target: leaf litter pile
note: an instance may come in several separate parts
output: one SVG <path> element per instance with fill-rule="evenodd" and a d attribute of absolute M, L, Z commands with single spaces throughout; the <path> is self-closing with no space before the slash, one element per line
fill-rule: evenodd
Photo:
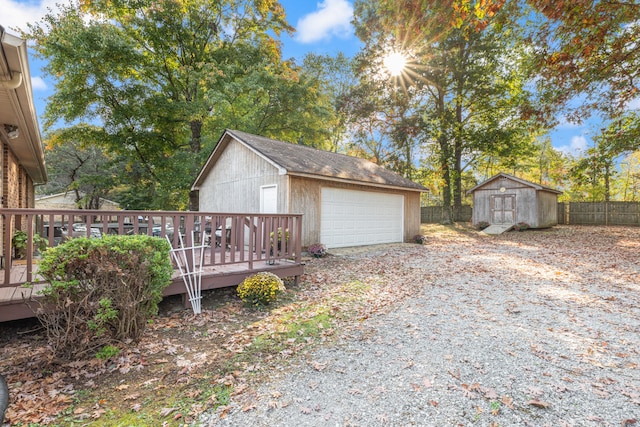
<path fill-rule="evenodd" d="M 463 225 L 449 227 L 424 225 L 425 245 L 406 244 L 331 251 L 327 258 L 309 259 L 299 285 L 288 284 L 288 291 L 276 305 L 260 310 L 244 307 L 232 288 L 207 292 L 199 317 L 180 307 L 178 299 L 167 299 L 140 343 L 131 343 L 112 360 L 53 361 L 36 323 L 14 322 L 0 327 L 0 371 L 8 378 L 11 400 L 7 416 L 12 425 L 267 425 L 362 425 L 506 425 L 628 426 L 640 421 L 640 228 L 564 226 L 489 237 Z"/>

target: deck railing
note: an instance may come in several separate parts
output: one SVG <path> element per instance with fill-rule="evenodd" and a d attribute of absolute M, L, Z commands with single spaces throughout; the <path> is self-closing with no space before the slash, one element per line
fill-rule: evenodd
<path fill-rule="evenodd" d="M 165 211 L 127 211 L 6 209 L 2 208 L 0 219 L 2 230 L 0 287 L 16 286 L 26 282 L 37 283 L 42 280 L 37 276 L 38 242 L 45 242 L 47 247 L 52 247 L 74 237 L 90 237 L 99 238 L 106 234 L 144 234 L 170 239 L 173 248 L 206 245 L 206 256 L 201 262 L 204 267 L 226 264 L 246 263 L 250 270 L 257 261 L 271 263 L 281 260 L 291 260 L 301 263 L 302 214 L 254 214 Z M 14 237 L 18 230 L 24 232 L 26 247 L 18 247 L 25 258 L 18 260 Z M 19 278 L 11 272 L 17 264 L 24 273 Z"/>

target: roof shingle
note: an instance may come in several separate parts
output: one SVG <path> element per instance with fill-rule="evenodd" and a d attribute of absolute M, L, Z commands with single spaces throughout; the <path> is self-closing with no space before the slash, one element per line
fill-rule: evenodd
<path fill-rule="evenodd" d="M 364 184 L 405 188 L 417 191 L 429 191 L 425 187 L 405 178 L 398 174 L 365 159 L 359 158 L 337 153 L 320 150 L 311 147 L 280 141 L 235 130 L 227 130 L 226 133 L 245 144 L 253 150 L 284 169 L 291 175 L 338 179 L 352 181 Z"/>

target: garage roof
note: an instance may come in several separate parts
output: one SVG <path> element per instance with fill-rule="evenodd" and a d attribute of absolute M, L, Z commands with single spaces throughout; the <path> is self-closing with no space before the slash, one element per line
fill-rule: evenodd
<path fill-rule="evenodd" d="M 310 147 L 276 140 L 239 131 L 226 129 L 218 144 L 198 175 L 192 189 L 197 190 L 220 154 L 232 138 L 243 144 L 281 170 L 281 173 L 297 176 L 346 182 L 424 192 L 429 191 L 425 187 L 368 160 L 337 153 L 320 150 Z"/>

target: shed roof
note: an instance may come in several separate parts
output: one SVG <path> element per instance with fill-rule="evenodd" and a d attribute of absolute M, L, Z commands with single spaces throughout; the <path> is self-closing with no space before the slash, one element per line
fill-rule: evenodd
<path fill-rule="evenodd" d="M 276 140 L 239 131 L 226 129 L 216 147 L 198 175 L 191 189 L 197 191 L 224 149 L 233 138 L 250 149 L 280 170 L 282 174 L 319 179 L 339 181 L 380 187 L 384 187 L 423 192 L 429 191 L 425 187 L 368 160 L 337 153 L 320 150 L 310 147 Z"/>
<path fill-rule="evenodd" d="M 505 178 L 516 182 L 525 186 L 531 187 L 537 191 L 543 191 L 552 192 L 557 194 L 561 194 L 563 192 L 552 188 L 534 183 L 511 175 L 504 173 L 499 173 L 481 183 L 480 183 L 467 191 L 467 194 L 471 193 L 480 188 L 496 180 L 501 178 Z"/>

